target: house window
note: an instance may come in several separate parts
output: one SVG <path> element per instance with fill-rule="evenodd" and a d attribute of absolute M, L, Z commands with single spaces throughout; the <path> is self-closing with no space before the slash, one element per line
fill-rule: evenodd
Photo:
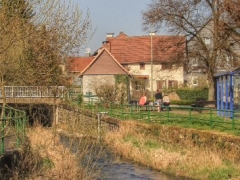
<path fill-rule="evenodd" d="M 132 87 L 134 90 L 145 90 L 145 80 L 143 79 L 134 79 L 131 81 Z"/>
<path fill-rule="evenodd" d="M 162 64 L 162 70 L 172 69 L 172 65 L 170 64 Z"/>
<path fill-rule="evenodd" d="M 198 67 L 198 60 L 196 59 L 192 59 L 192 66 L 196 67 L 197 65 Z"/>
<path fill-rule="evenodd" d="M 135 88 L 135 90 L 141 90 L 141 85 L 136 85 Z"/>
<path fill-rule="evenodd" d="M 233 56 L 231 54 L 227 54 L 226 57 L 226 64 L 229 68 L 230 67 L 232 66 Z"/>
<path fill-rule="evenodd" d="M 159 80 L 161 81 L 157 81 L 157 89 L 165 89 L 166 87 L 166 81 L 164 80 Z"/>
<path fill-rule="evenodd" d="M 168 88 L 177 88 L 178 83 L 177 85 L 178 82 L 175 80 L 169 80 L 168 83 Z"/>
<path fill-rule="evenodd" d="M 206 45 L 210 45 L 211 41 L 212 40 L 208 37 L 206 37 L 204 38 L 204 42 Z"/>
<path fill-rule="evenodd" d="M 135 90 L 145 90 L 145 86 L 140 84 L 136 84 L 135 86 Z"/>
<path fill-rule="evenodd" d="M 140 63 L 140 70 L 145 70 L 145 64 L 144 63 Z"/>
<path fill-rule="evenodd" d="M 194 78 L 192 82 L 193 85 L 196 86 L 198 85 L 198 79 L 196 78 Z"/>

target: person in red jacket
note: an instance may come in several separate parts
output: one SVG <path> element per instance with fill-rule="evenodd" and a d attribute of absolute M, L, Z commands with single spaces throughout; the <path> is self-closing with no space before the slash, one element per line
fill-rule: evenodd
<path fill-rule="evenodd" d="M 147 96 L 145 94 L 140 98 L 139 105 L 142 106 L 143 106 L 147 104 Z"/>

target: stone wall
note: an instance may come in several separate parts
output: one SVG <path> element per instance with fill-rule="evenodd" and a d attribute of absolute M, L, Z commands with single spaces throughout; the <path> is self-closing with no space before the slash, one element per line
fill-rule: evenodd
<path fill-rule="evenodd" d="M 89 110 L 87 109 L 83 109 L 75 108 L 65 105 L 60 105 L 58 108 L 58 124 L 69 124 L 73 125 L 77 123 L 80 124 L 84 125 L 95 124 L 97 125 L 98 123 L 98 115 L 97 113 L 93 113 Z M 101 119 L 100 117 L 101 123 L 101 127 L 103 127 L 106 129 L 113 130 L 117 129 L 119 126 L 121 121 L 118 119 L 109 117 L 109 116 L 101 114 Z"/>

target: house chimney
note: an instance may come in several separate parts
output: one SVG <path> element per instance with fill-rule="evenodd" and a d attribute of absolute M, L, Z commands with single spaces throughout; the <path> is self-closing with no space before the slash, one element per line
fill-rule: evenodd
<path fill-rule="evenodd" d="M 98 49 L 98 53 L 97 51 L 98 55 L 102 50 L 103 49 Z"/>
<path fill-rule="evenodd" d="M 109 38 L 109 37 L 113 37 L 114 35 L 114 33 L 107 33 L 106 37 Z"/>
<path fill-rule="evenodd" d="M 149 35 L 151 36 L 155 36 L 156 34 L 156 32 L 150 32 Z"/>
<path fill-rule="evenodd" d="M 86 57 L 90 57 L 90 48 L 88 48 L 90 47 L 86 48 L 85 55 Z"/>

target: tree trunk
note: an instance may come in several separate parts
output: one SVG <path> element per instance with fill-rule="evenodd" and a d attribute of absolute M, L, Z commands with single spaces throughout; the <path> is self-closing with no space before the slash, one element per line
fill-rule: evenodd
<path fill-rule="evenodd" d="M 1 78 L 1 98 L 3 101 L 1 115 L 0 119 L 1 118 L 2 119 L 4 115 L 4 110 L 5 112 L 4 108 L 6 107 L 6 101 L 5 88 L 4 84 L 5 86 L 5 84 L 3 80 L 3 78 Z"/>
<path fill-rule="evenodd" d="M 208 80 L 209 85 L 208 96 L 208 100 L 215 100 L 215 86 L 214 77 L 211 76 Z"/>

